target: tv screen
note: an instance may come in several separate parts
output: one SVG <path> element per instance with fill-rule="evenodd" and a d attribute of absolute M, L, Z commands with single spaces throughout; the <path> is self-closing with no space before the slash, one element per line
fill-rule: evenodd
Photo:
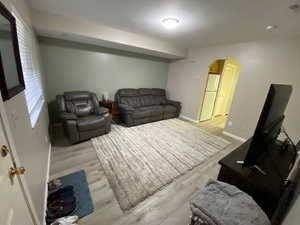
<path fill-rule="evenodd" d="M 256 165 L 258 161 L 267 150 L 268 145 L 276 140 L 281 128 L 284 118 L 284 114 L 289 100 L 292 92 L 292 85 L 272 84 L 270 88 L 262 111 L 254 134 L 246 157 L 244 161 L 244 167 L 250 167 Z"/>

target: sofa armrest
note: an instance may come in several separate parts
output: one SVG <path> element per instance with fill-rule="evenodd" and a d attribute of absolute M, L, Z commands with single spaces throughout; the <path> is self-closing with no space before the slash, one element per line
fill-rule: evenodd
<path fill-rule="evenodd" d="M 103 115 L 104 118 L 106 122 L 105 124 L 107 125 L 105 125 L 106 131 L 107 133 L 111 131 L 111 124 L 112 118 L 111 114 L 107 113 Z"/>
<path fill-rule="evenodd" d="M 181 108 L 181 103 L 177 101 L 167 100 L 166 104 L 176 106 L 174 107 Z"/>
<path fill-rule="evenodd" d="M 59 114 L 59 118 L 63 120 L 77 120 L 77 116 L 74 114 L 72 113 L 62 112 Z"/>
<path fill-rule="evenodd" d="M 98 107 L 100 106 L 96 107 L 95 106 L 95 111 L 96 115 L 103 115 L 109 113 L 109 110 L 108 109 L 104 107 Z"/>
<path fill-rule="evenodd" d="M 121 112 L 131 113 L 134 112 L 135 109 L 131 106 L 123 104 L 119 104 L 118 107 Z"/>

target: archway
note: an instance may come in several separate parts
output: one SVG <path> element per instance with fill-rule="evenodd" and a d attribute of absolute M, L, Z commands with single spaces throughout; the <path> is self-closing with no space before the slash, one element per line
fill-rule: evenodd
<path fill-rule="evenodd" d="M 214 132 L 222 132 L 225 127 L 232 103 L 233 98 L 238 80 L 240 71 L 240 65 L 233 59 L 227 58 L 229 59 L 218 59 L 213 62 L 209 67 L 208 75 L 203 100 L 201 105 L 201 109 L 199 115 L 199 125 L 205 127 Z"/>

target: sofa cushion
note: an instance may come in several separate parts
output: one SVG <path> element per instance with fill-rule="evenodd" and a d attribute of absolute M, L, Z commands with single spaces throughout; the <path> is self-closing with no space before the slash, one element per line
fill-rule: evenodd
<path fill-rule="evenodd" d="M 166 93 L 164 89 L 154 88 L 153 90 L 152 88 L 152 93 L 154 104 L 152 105 L 162 105 L 166 104 L 167 100 L 166 97 Z"/>
<path fill-rule="evenodd" d="M 175 106 L 171 105 L 166 105 L 166 107 L 165 105 L 163 109 L 164 113 L 177 113 L 177 108 Z"/>
<path fill-rule="evenodd" d="M 141 106 L 141 101 L 140 97 L 121 97 L 119 103 L 121 104 L 128 105 L 136 108 Z"/>
<path fill-rule="evenodd" d="M 138 90 L 136 89 L 126 88 L 128 89 L 120 89 L 118 92 L 118 93 L 121 97 L 128 96 L 126 97 L 132 96 L 130 97 L 134 96 L 138 96 L 139 94 Z"/>
<path fill-rule="evenodd" d="M 69 92 L 64 92 L 64 96 L 66 101 L 77 100 L 86 100 L 90 98 L 91 97 L 91 93 L 86 91 L 73 91 Z"/>
<path fill-rule="evenodd" d="M 167 103 L 167 101 L 165 97 L 166 96 L 152 96 L 153 100 L 153 105 L 163 105 Z"/>
<path fill-rule="evenodd" d="M 142 88 L 138 89 L 138 90 L 140 98 L 141 106 L 141 107 L 146 106 L 151 106 L 155 104 L 153 100 L 152 91 L 152 89 L 148 88 Z"/>
<path fill-rule="evenodd" d="M 81 117 L 89 115 L 94 112 L 93 105 L 92 101 L 89 99 L 78 99 L 76 100 L 66 101 L 66 106 L 67 112 L 72 113 L 73 113 L 78 116 Z"/>
<path fill-rule="evenodd" d="M 77 122 L 79 132 L 80 131 L 86 131 L 98 129 L 104 126 L 106 122 L 104 117 L 100 116 L 92 115 L 84 117 L 78 119 Z"/>
<path fill-rule="evenodd" d="M 151 117 L 151 110 L 145 109 L 138 108 L 140 109 L 136 109 L 132 115 L 133 118 L 135 119 L 139 119 L 144 118 Z"/>
<path fill-rule="evenodd" d="M 153 116 L 158 116 L 163 114 L 164 110 L 163 111 L 163 106 L 149 106 L 147 107 L 142 107 L 138 109 L 142 110 L 146 110 L 150 111 L 150 115 Z"/>
<path fill-rule="evenodd" d="M 143 96 L 140 96 L 140 99 L 141 107 L 147 106 L 151 106 L 155 104 L 153 98 L 153 96 L 147 95 Z"/>
<path fill-rule="evenodd" d="M 152 95 L 152 89 L 148 88 L 142 88 L 138 89 L 138 91 L 139 95 L 143 95 L 141 96 L 148 95 Z"/>

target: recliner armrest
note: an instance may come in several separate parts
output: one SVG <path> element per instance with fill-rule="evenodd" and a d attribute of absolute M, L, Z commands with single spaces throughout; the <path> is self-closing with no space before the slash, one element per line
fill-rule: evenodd
<path fill-rule="evenodd" d="M 109 113 L 109 110 L 108 109 L 104 107 L 98 107 L 100 106 L 96 107 L 95 106 L 95 111 L 96 115 L 103 115 Z"/>
<path fill-rule="evenodd" d="M 134 112 L 135 110 L 132 106 L 123 104 L 119 104 L 118 106 L 120 111 L 124 111 L 128 113 Z"/>
<path fill-rule="evenodd" d="M 73 113 L 61 112 L 59 116 L 60 119 L 65 120 L 77 120 L 77 116 L 74 114 Z"/>
<path fill-rule="evenodd" d="M 71 143 L 73 144 L 81 140 L 80 139 L 79 133 L 77 127 L 77 121 L 73 119 L 67 119 L 64 124 L 65 124 L 66 128 L 67 136 L 68 136 Z M 72 114 L 71 112 L 70 114 Z"/>
<path fill-rule="evenodd" d="M 56 97 L 56 101 L 59 112 L 65 112 L 66 110 L 64 96 L 62 95 L 57 95 Z"/>

